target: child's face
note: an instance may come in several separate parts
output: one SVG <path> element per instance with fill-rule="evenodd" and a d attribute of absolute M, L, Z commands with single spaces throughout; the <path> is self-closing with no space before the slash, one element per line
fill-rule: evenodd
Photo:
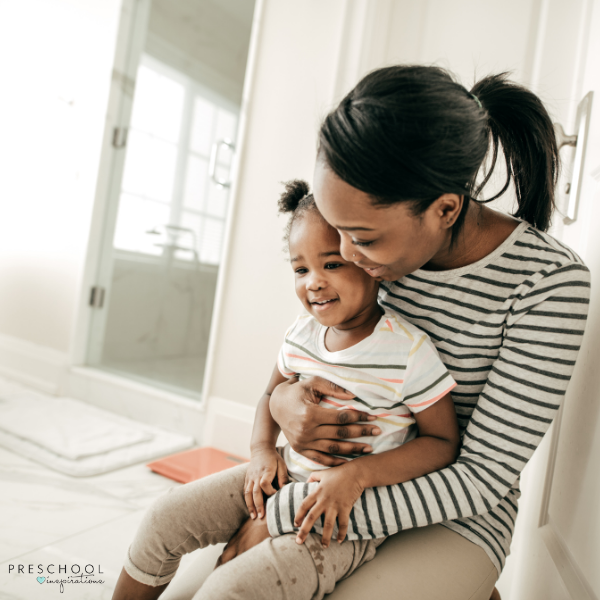
<path fill-rule="evenodd" d="M 325 326 L 339 326 L 360 315 L 363 311 L 369 311 L 376 301 L 379 283 L 356 265 L 343 259 L 340 254 L 340 238 L 338 232 L 328 224 L 319 214 L 309 211 L 293 224 L 289 240 L 289 248 L 292 267 L 295 273 L 296 293 L 310 314 Z"/>

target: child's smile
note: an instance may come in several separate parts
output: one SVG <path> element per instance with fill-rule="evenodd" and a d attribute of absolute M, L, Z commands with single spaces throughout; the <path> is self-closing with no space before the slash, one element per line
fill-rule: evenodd
<path fill-rule="evenodd" d="M 324 221 L 317 211 L 307 213 L 294 222 L 290 235 L 289 244 L 291 263 L 295 273 L 296 285 L 296 293 L 310 314 L 314 316 L 322 325 L 344 329 L 357 327 L 377 309 L 377 293 L 379 284 L 362 269 L 343 259 L 340 253 L 340 240 L 338 232 Z"/>

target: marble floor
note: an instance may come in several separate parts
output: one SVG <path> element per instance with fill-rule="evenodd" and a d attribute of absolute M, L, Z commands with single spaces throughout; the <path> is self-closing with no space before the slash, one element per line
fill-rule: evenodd
<path fill-rule="evenodd" d="M 0 447 L 0 600 L 48 600 L 55 598 L 78 600 L 110 600 L 128 547 L 146 510 L 155 499 L 166 492 L 168 488 L 180 484 L 152 472 L 142 463 L 101 475 L 83 478 L 71 477 L 54 471 Z M 101 578 L 104 583 L 84 585 L 65 585 L 62 594 L 58 583 L 38 582 L 38 564 L 45 571 L 41 575 L 52 581 L 58 578 L 58 565 L 79 565 L 82 569 L 93 564 L 95 576 L 91 579 Z M 55 564 L 56 576 L 48 575 L 46 566 Z M 186 555 L 179 570 L 184 570 L 192 555 Z M 19 565 L 23 565 L 24 573 L 17 573 Z M 64 580 L 70 573 L 61 575 Z M 32 574 L 27 571 L 32 564 Z"/>

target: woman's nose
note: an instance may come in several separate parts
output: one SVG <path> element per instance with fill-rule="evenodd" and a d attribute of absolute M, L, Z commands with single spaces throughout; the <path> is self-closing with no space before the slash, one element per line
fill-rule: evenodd
<path fill-rule="evenodd" d="M 352 244 L 347 234 L 342 233 L 340 237 L 340 253 L 343 259 L 350 262 L 358 262 L 363 255 L 358 251 L 356 246 Z"/>

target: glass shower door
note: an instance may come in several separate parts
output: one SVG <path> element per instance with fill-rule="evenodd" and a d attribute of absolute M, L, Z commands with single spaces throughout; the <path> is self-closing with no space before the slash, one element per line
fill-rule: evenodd
<path fill-rule="evenodd" d="M 127 131 L 124 165 L 119 189 L 112 199 L 114 216 L 111 230 L 106 236 L 101 258 L 100 281 L 97 291 L 103 297 L 93 312 L 87 361 L 90 365 L 198 399 L 202 388 L 214 299 L 228 211 L 231 170 L 238 124 L 239 104 L 208 86 L 190 70 L 174 68 L 175 61 L 166 62 L 144 51 L 138 66 L 130 123 Z"/>

